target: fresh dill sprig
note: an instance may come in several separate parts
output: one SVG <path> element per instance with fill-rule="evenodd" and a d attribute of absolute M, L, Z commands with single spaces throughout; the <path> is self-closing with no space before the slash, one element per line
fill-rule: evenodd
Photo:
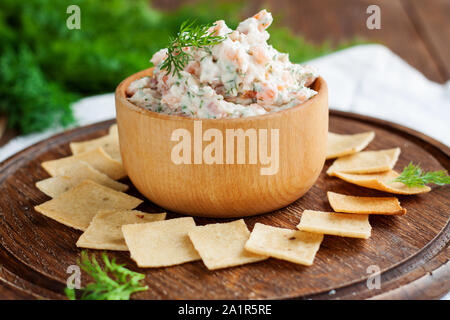
<path fill-rule="evenodd" d="M 115 259 L 109 260 L 108 256 L 104 252 L 102 256 L 105 267 L 103 271 L 93 254 L 91 262 L 89 256 L 85 250 L 81 254 L 81 261 L 77 261 L 80 268 L 90 275 L 94 281 L 82 289 L 81 300 L 129 300 L 131 294 L 136 292 L 148 290 L 148 286 L 141 286 L 140 281 L 144 279 L 145 275 L 129 270 L 122 265 L 116 264 Z M 65 293 L 70 300 L 76 300 L 75 289 L 66 288 Z"/>
<path fill-rule="evenodd" d="M 174 75 L 182 71 L 187 64 L 192 58 L 191 54 L 185 51 L 187 48 L 191 47 L 208 50 L 209 45 L 210 46 L 216 45 L 223 41 L 227 37 L 221 36 L 214 36 L 207 30 L 214 24 L 212 23 L 204 25 L 194 25 L 195 21 L 186 20 L 181 25 L 176 37 L 169 37 L 169 44 L 167 48 L 167 57 L 159 69 L 166 70 L 167 74 L 171 73 Z"/>
<path fill-rule="evenodd" d="M 441 170 L 432 172 L 423 172 L 419 165 L 414 165 L 411 161 L 403 170 L 401 174 L 393 181 L 397 182 L 401 182 L 409 187 L 421 187 L 427 184 L 431 183 L 442 186 L 446 184 L 450 184 L 450 177 L 445 170 Z"/>

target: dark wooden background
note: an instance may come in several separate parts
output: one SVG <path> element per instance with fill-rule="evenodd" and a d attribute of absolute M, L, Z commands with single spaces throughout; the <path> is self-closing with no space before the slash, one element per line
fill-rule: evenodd
<path fill-rule="evenodd" d="M 378 42 L 387 46 L 411 65 L 419 70 L 429 79 L 441 83 L 446 82 L 450 77 L 450 0 L 316 0 L 254 0 L 249 2 L 248 15 L 252 14 L 265 4 L 275 13 L 281 13 L 284 19 L 283 23 L 295 32 L 303 35 L 309 40 L 315 43 L 321 43 L 326 40 L 336 43 L 343 40 L 349 40 L 355 37 L 360 37 L 368 41 Z M 366 8 L 372 4 L 378 4 L 381 9 L 381 30 L 370 30 L 366 28 Z M 25 299 L 30 297 L 0 283 L 0 299 Z M 158 7 L 169 10 L 187 1 L 179 0 L 154 0 L 153 4 Z M 0 118 L 0 147 L 17 134 L 8 130 L 1 136 L 3 126 Z"/>

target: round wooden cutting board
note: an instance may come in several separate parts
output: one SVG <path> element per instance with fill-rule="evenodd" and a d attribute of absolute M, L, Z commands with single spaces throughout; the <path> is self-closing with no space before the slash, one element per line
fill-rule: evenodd
<path fill-rule="evenodd" d="M 401 203 L 409 212 L 404 216 L 371 216 L 372 236 L 367 240 L 326 236 L 312 266 L 307 267 L 275 259 L 217 271 L 208 271 L 201 261 L 161 269 L 138 269 L 127 252 L 108 252 L 110 257 L 115 257 L 119 263 L 125 263 L 130 269 L 145 273 L 149 290 L 132 296 L 136 299 L 278 299 L 303 298 L 321 299 L 384 298 L 437 298 L 450 289 L 449 241 L 450 189 L 446 187 L 434 187 L 431 193 L 420 195 L 398 197 Z M 75 264 L 81 250 L 74 246 L 81 232 L 62 225 L 34 211 L 33 207 L 50 199 L 34 187 L 35 182 L 49 177 L 39 163 L 70 155 L 69 142 L 93 139 L 106 133 L 113 120 L 65 132 L 30 147 L 0 164 L 0 280 L 8 285 L 39 298 L 63 298 L 68 266 Z M 400 147 L 402 151 L 396 167 L 398 172 L 411 161 L 418 163 L 426 170 L 450 169 L 450 148 L 422 134 L 389 122 L 344 112 L 330 111 L 330 131 L 338 133 L 355 133 L 372 130 L 377 134 L 367 150 L 373 150 Z M 332 211 L 327 201 L 326 190 L 361 196 L 388 196 L 384 193 L 356 186 L 324 174 L 332 161 L 327 161 L 320 178 L 308 193 L 287 207 L 271 213 L 245 219 L 250 231 L 256 222 L 293 229 L 298 223 L 304 209 Z M 381 272 L 381 288 L 369 289 L 366 282 L 378 267 Z M 165 211 L 146 201 L 136 209 L 150 212 Z M 225 220 L 195 218 L 198 224 L 212 223 Z M 132 187 L 128 193 L 143 198 Z M 88 250 L 99 258 L 99 251 Z M 173 213 L 168 212 L 168 218 L 178 217 Z M 83 277 L 82 286 L 91 280 Z M 132 184 L 126 178 L 125 183 Z"/>

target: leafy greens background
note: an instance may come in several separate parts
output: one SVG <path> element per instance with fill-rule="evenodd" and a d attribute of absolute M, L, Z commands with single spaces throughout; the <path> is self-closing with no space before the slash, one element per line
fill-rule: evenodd
<path fill-rule="evenodd" d="M 182 22 L 189 18 L 195 18 L 198 23 L 207 23 L 223 18 L 231 28 L 235 28 L 243 15 L 244 5 L 235 2 L 219 1 L 202 1 L 181 7 L 175 11 L 167 12 L 156 9 L 146 0 L 29 0 L 25 1 L 9 0 L 2 0 L 0 8 L 0 114 L 7 115 L 9 126 L 22 133 L 40 131 L 55 125 L 67 126 L 75 122 L 69 103 L 83 96 L 113 91 L 119 82 L 127 76 L 150 66 L 149 60 L 154 52 L 167 45 L 169 35 L 175 34 Z M 289 53 L 292 61 L 301 62 L 333 51 L 328 44 L 318 46 L 308 43 L 302 38 L 293 34 L 286 28 L 275 24 L 270 28 L 271 38 L 270 42 L 280 51 Z M 77 4 L 81 10 L 81 30 L 69 30 L 66 26 L 67 6 Z"/>

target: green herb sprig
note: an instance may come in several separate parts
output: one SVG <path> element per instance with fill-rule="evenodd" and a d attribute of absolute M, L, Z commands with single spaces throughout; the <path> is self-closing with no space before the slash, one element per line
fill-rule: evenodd
<path fill-rule="evenodd" d="M 411 161 L 403 170 L 401 174 L 393 181 L 397 182 L 401 182 L 409 187 L 421 187 L 427 184 L 431 183 L 442 186 L 446 184 L 450 184 L 450 177 L 445 170 L 441 170 L 432 172 L 423 172 L 419 165 L 414 165 Z"/>
<path fill-rule="evenodd" d="M 93 278 L 94 282 L 89 284 L 84 288 L 82 290 L 81 300 L 129 300 L 131 294 L 136 292 L 148 290 L 148 286 L 141 286 L 140 281 L 144 279 L 145 275 L 132 271 L 124 267 L 124 265 L 117 264 L 113 258 L 111 262 L 105 252 L 102 256 L 105 267 L 103 271 L 93 254 L 91 261 L 87 252 L 83 251 L 81 254 L 81 261 L 77 261 L 80 268 L 90 275 Z M 65 290 L 67 297 L 71 300 L 76 300 L 75 290 L 67 288 Z"/>
<path fill-rule="evenodd" d="M 168 48 L 167 57 L 159 69 L 166 70 L 168 74 L 172 73 L 174 75 L 182 71 L 187 64 L 192 59 L 192 55 L 184 50 L 182 49 L 192 47 L 202 49 L 206 49 L 210 46 L 216 45 L 225 40 L 226 36 L 214 36 L 207 30 L 214 24 L 194 25 L 195 21 L 186 20 L 181 25 L 176 37 L 170 37 Z"/>

